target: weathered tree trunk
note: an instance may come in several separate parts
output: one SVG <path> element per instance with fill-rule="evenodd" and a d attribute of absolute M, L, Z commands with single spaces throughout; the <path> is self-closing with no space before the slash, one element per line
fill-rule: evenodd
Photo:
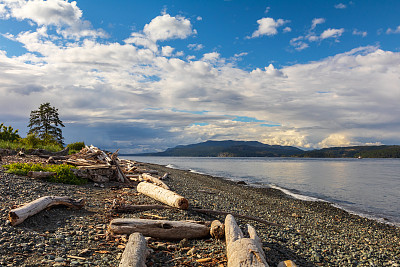
<path fill-rule="evenodd" d="M 163 182 L 159 179 L 155 177 L 154 177 L 147 173 L 143 173 L 141 176 L 145 181 L 150 182 L 163 188 L 169 190 L 170 188 Z"/>
<path fill-rule="evenodd" d="M 256 234 L 255 229 L 248 225 L 248 230 L 251 238 L 244 238 L 243 234 L 232 215 L 228 214 L 225 220 L 225 236 L 227 249 L 228 267 L 234 267 L 238 266 L 243 267 L 247 266 L 250 267 L 268 267 L 262 247 L 261 241 Z"/>
<path fill-rule="evenodd" d="M 172 191 L 163 188 L 153 184 L 146 182 L 140 182 L 137 187 L 137 191 L 155 199 L 167 205 L 181 209 L 188 209 L 189 204 L 187 199 Z"/>
<path fill-rule="evenodd" d="M 130 234 L 135 232 L 139 232 L 146 236 L 163 239 L 175 239 L 177 240 L 185 238 L 190 239 L 203 238 L 209 236 L 209 228 L 204 225 L 191 222 L 179 221 L 158 220 L 138 219 L 131 218 L 129 219 L 117 218 L 119 219 L 114 219 L 110 222 L 109 229 L 112 233 L 117 234 Z"/>
<path fill-rule="evenodd" d="M 224 224 L 222 224 L 219 220 L 215 220 L 213 221 L 212 221 L 210 229 L 210 234 L 213 238 L 218 239 L 223 239 L 223 238 L 225 234 L 225 229 Z"/>
<path fill-rule="evenodd" d="M 141 233 L 135 232 L 130 235 L 128 242 L 122 255 L 121 261 L 120 262 L 119 267 L 145 267 L 146 258 L 149 253 L 149 251 L 147 247 L 147 242 L 143 235 Z"/>
<path fill-rule="evenodd" d="M 23 222 L 27 218 L 38 213 L 43 210 L 50 207 L 58 205 L 64 205 L 75 209 L 79 209 L 83 207 L 85 202 L 83 199 L 75 200 L 68 197 L 49 196 L 45 196 L 28 203 L 21 207 L 13 209 L 9 212 L 9 219 L 12 225 L 17 225 Z"/>
<path fill-rule="evenodd" d="M 55 172 L 51 172 L 35 171 L 29 171 L 28 173 L 28 177 L 36 178 L 40 179 L 52 177 L 56 174 Z"/>

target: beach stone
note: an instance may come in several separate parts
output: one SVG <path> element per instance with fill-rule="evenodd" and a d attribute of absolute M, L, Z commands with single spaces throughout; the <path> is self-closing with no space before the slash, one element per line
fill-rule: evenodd
<path fill-rule="evenodd" d="M 53 260 L 56 262 L 63 262 L 66 260 L 62 257 L 58 257 Z"/>

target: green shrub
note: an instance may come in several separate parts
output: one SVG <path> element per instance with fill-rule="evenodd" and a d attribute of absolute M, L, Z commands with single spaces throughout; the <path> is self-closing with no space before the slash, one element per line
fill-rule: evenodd
<path fill-rule="evenodd" d="M 57 174 L 54 176 L 49 178 L 48 181 L 52 182 L 68 184 L 74 184 L 79 185 L 87 183 L 87 180 L 75 176 L 71 169 L 74 169 L 75 167 L 65 164 L 57 165 L 53 164 L 49 165 L 38 164 L 28 163 L 14 163 L 7 165 L 3 165 L 7 170 L 8 173 L 13 173 L 19 175 L 27 175 L 29 171 L 39 171 L 54 172 Z"/>
<path fill-rule="evenodd" d="M 69 154 L 74 154 L 78 152 L 83 148 L 85 147 L 85 143 L 83 142 L 76 142 L 74 143 L 68 144 L 67 146 L 69 149 Z"/>
<path fill-rule="evenodd" d="M 42 143 L 41 139 L 38 137 L 36 133 L 33 133 L 29 134 L 24 138 L 21 141 L 21 142 L 27 149 L 31 149 L 36 148 Z"/>

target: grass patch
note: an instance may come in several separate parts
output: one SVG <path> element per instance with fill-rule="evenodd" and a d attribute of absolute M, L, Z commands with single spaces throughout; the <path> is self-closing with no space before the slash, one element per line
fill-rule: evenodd
<path fill-rule="evenodd" d="M 79 185 L 86 184 L 88 180 L 75 176 L 71 169 L 75 169 L 75 167 L 65 164 L 57 165 L 53 164 L 45 165 L 41 164 L 25 163 L 11 163 L 13 164 L 3 165 L 4 168 L 6 168 L 8 173 L 12 173 L 14 174 L 27 176 L 29 171 L 36 171 L 55 172 L 56 175 L 46 180 L 57 183 L 72 184 Z"/>
<path fill-rule="evenodd" d="M 63 149 L 59 144 L 38 144 L 34 145 L 28 144 L 21 142 L 16 142 L 0 140 L 0 149 L 9 149 L 18 151 L 22 149 L 26 150 L 33 149 L 42 149 L 53 152 L 57 152 Z"/>

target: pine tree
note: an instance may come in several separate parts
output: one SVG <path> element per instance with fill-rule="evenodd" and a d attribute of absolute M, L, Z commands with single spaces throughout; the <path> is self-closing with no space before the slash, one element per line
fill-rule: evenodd
<path fill-rule="evenodd" d="M 50 106 L 50 103 L 45 103 L 41 104 L 38 110 L 31 111 L 30 116 L 30 121 L 28 126 L 30 130 L 29 130 L 28 134 L 37 134 L 40 139 L 47 141 L 55 141 L 58 143 L 63 145 L 62 129 L 58 126 L 65 127 L 62 122 L 59 118 L 58 109 Z"/>

